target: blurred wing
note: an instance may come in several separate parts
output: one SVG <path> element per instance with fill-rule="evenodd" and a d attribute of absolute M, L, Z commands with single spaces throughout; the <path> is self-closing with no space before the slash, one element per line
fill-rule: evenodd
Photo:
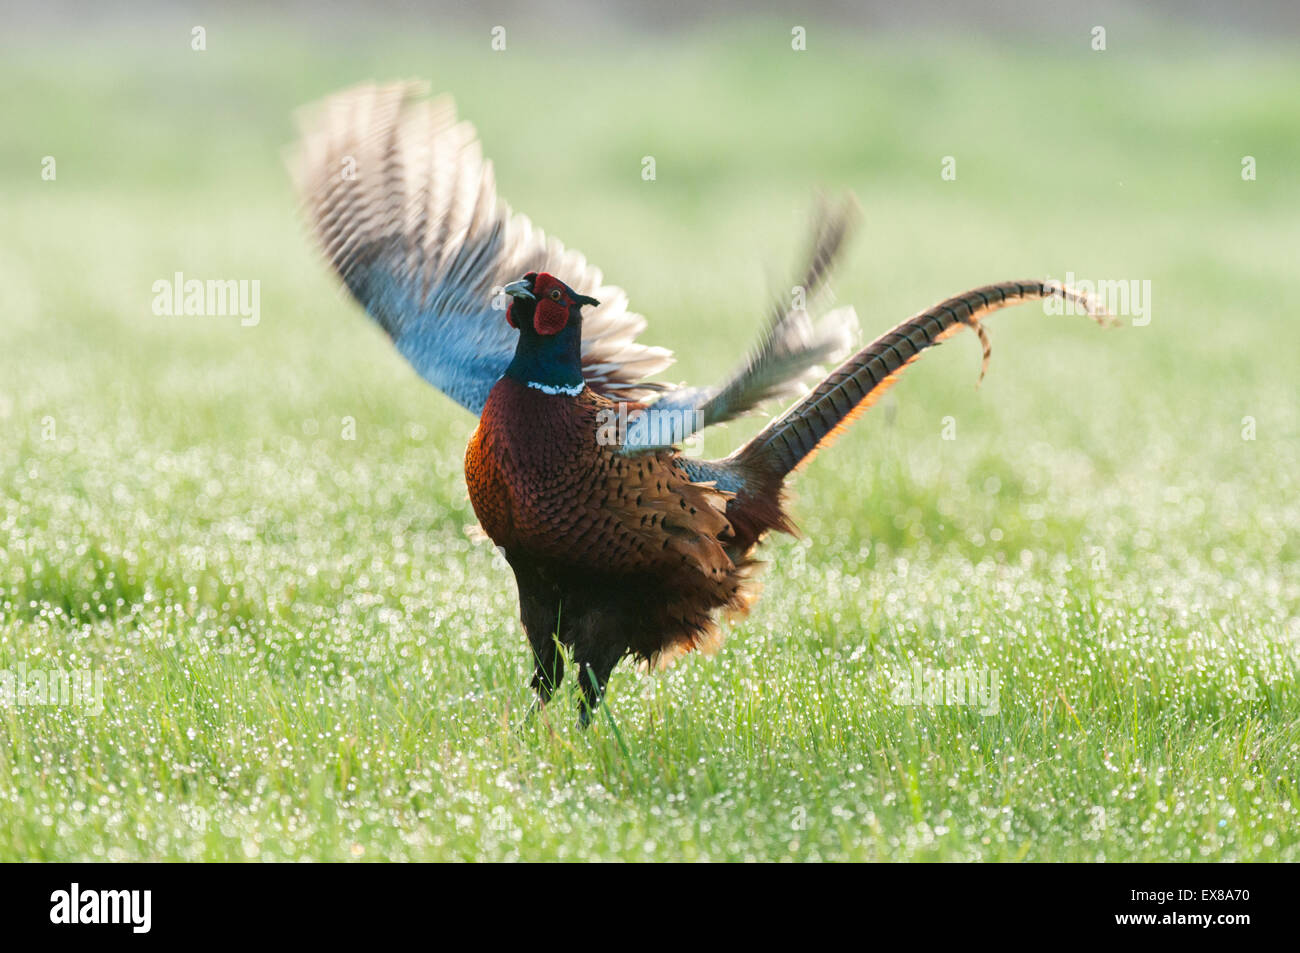
<path fill-rule="evenodd" d="M 818 210 L 808 256 L 794 290 L 802 292 L 791 300 L 782 295 L 774 299 L 764 335 L 757 346 L 722 386 L 672 389 L 649 405 L 654 415 L 653 424 L 642 428 L 630 427 L 622 450 L 631 454 L 678 444 L 698 430 L 748 414 L 769 399 L 799 395 L 807 389 L 805 380 L 823 364 L 837 364 L 852 348 L 858 336 L 858 319 L 851 306 L 829 311 L 815 325 L 808 312 L 809 304 L 823 291 L 827 278 L 860 216 L 856 202 L 850 195 L 835 205 L 824 201 Z"/>
<path fill-rule="evenodd" d="M 497 199 L 491 163 L 483 159 L 474 128 L 457 120 L 451 99 L 423 100 L 421 84 L 403 83 L 384 86 L 366 85 L 339 93 L 299 114 L 300 141 L 288 160 L 306 215 L 328 259 L 354 297 L 386 332 L 421 376 L 476 414 L 512 359 L 518 334 L 506 322 L 502 286 L 530 271 L 554 273 L 579 292 L 602 302 L 583 313 L 583 371 L 590 388 L 615 400 L 642 400 L 663 388 L 642 380 L 672 364 L 671 351 L 636 343 L 646 319 L 628 310 L 624 291 L 603 284 L 600 271 Z"/>

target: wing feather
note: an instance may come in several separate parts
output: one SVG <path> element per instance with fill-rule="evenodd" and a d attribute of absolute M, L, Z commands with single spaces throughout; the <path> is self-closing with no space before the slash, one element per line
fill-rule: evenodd
<path fill-rule="evenodd" d="M 600 271 L 497 198 L 491 163 L 485 160 L 473 126 L 458 120 L 450 98 L 425 99 L 422 84 L 363 85 L 340 93 L 299 114 L 300 141 L 288 160 L 307 218 L 329 262 L 354 297 L 391 338 L 421 376 L 476 414 L 511 359 L 517 335 L 505 320 L 499 288 L 529 271 L 550 271 L 602 304 L 584 313 L 583 374 L 594 391 L 616 400 L 641 401 L 665 388 L 644 380 L 672 364 L 671 351 L 636 342 L 646 320 L 628 309 L 625 292 L 604 282 Z"/>
<path fill-rule="evenodd" d="M 666 392 L 642 412 L 657 415 L 656 427 L 629 428 L 629 438 L 622 448 L 625 453 L 639 453 L 679 444 L 694 432 L 747 414 L 768 400 L 799 394 L 810 376 L 820 377 L 820 364 L 839 362 L 851 349 L 859 333 L 856 312 L 849 306 L 828 311 L 815 324 L 807 308 L 822 295 L 827 278 L 861 215 L 855 200 L 848 196 L 836 204 L 823 200 L 815 218 L 815 228 L 808 256 L 795 290 L 803 291 L 799 301 L 777 296 L 771 305 L 766 331 L 758 345 L 721 386 L 682 388 Z"/>

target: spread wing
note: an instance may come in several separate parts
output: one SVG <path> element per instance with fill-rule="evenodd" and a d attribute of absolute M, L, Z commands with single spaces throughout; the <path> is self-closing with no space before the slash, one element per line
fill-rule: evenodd
<path fill-rule="evenodd" d="M 814 230 L 806 262 L 792 290 L 801 292 L 793 300 L 781 294 L 772 303 L 764 336 L 752 352 L 722 385 L 711 387 L 683 387 L 666 392 L 647 407 L 648 427 L 631 426 L 622 452 L 636 453 L 677 445 L 698 430 L 748 414 L 768 400 L 798 395 L 810 373 L 816 374 L 818 365 L 838 363 L 851 350 L 858 333 L 857 315 L 851 306 L 828 311 L 815 324 L 808 311 L 813 301 L 823 296 L 827 279 L 861 215 L 855 200 L 848 196 L 836 203 L 823 200 L 814 219 Z"/>
<path fill-rule="evenodd" d="M 624 290 L 603 284 L 601 271 L 497 199 L 491 162 L 484 160 L 473 126 L 458 120 L 450 98 L 423 99 L 419 83 L 383 85 L 366 85 L 339 93 L 299 114 L 300 141 L 288 160 L 308 220 L 329 261 L 352 294 L 424 378 L 477 415 L 512 358 L 518 334 L 505 321 L 503 286 L 530 271 L 555 273 L 577 291 L 602 302 L 583 313 L 583 371 L 590 388 L 614 400 L 642 401 L 665 388 L 643 380 L 672 364 L 671 351 L 636 343 L 646 319 L 628 310 Z"/>

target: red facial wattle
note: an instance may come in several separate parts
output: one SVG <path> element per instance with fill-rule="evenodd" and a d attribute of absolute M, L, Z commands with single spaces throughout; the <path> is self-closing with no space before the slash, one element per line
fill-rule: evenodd
<path fill-rule="evenodd" d="M 534 320 L 534 328 L 538 334 L 547 335 L 553 335 L 559 333 L 566 326 L 569 316 L 569 308 L 563 300 L 557 301 L 547 296 L 538 301 L 535 309 Z"/>

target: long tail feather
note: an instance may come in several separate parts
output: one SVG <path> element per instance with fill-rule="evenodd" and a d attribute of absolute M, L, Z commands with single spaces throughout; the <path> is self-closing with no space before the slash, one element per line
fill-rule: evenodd
<path fill-rule="evenodd" d="M 830 444 L 853 420 L 871 406 L 922 352 L 967 326 L 976 331 L 983 346 L 981 381 L 988 364 L 992 348 L 980 321 L 993 311 L 1022 302 L 1058 296 L 1083 309 L 1098 322 L 1106 325 L 1109 315 L 1085 294 L 1057 283 L 1030 280 L 1004 282 L 973 289 L 950 298 L 902 322 L 845 361 L 818 386 L 732 456 L 737 463 L 779 477 L 801 466 L 819 449 Z"/>

